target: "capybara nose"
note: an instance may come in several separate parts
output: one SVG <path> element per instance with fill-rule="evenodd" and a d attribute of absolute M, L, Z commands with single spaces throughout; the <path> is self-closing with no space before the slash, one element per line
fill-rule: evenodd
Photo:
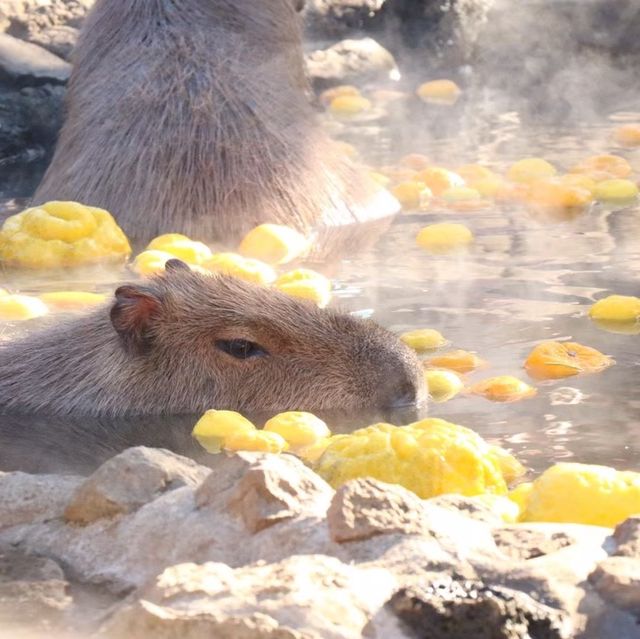
<path fill-rule="evenodd" d="M 418 399 L 418 389 L 413 381 L 407 380 L 402 380 L 392 391 L 389 397 L 388 408 L 400 408 L 414 404 Z"/>

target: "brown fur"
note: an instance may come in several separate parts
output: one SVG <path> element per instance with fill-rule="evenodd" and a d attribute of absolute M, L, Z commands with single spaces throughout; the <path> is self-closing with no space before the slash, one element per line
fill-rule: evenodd
<path fill-rule="evenodd" d="M 0 407 L 19 412 L 100 415 L 197 413 L 212 408 L 257 411 L 347 409 L 386 407 L 422 400 L 424 383 L 421 368 L 415 354 L 390 333 L 373 323 L 294 299 L 273 290 L 229 278 L 192 273 L 175 259 L 166 274 L 143 285 L 120 286 L 112 305 L 0 347 Z M 217 340 L 245 339 L 260 345 L 268 354 L 240 360 L 219 349 Z"/>
<path fill-rule="evenodd" d="M 35 196 L 35 204 L 50 200 L 76 200 L 111 210 L 129 236 L 142 240 L 167 231 L 183 232 L 205 240 L 236 238 L 260 222 L 290 223 L 302 230 L 326 226 L 340 226 L 387 216 L 397 212 L 397 203 L 344 159 L 318 125 L 307 101 L 299 20 L 291 0 L 98 0 L 84 25 L 74 56 L 74 67 L 67 94 L 67 117 L 51 164 Z"/>

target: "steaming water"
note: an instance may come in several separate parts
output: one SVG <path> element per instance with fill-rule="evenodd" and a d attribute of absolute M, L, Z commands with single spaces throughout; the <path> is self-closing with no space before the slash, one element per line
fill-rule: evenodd
<path fill-rule="evenodd" d="M 327 266 L 336 282 L 336 305 L 371 317 L 398 331 L 424 327 L 438 328 L 456 347 L 476 351 L 490 366 L 467 377 L 469 382 L 504 373 L 528 379 L 521 365 L 532 346 L 545 339 L 572 339 L 615 357 L 616 365 L 601 373 L 536 384 L 538 396 L 517 403 L 498 404 L 465 393 L 447 403 L 430 405 L 429 414 L 458 422 L 515 451 L 524 463 L 537 470 L 561 460 L 601 463 L 640 471 L 640 335 L 610 334 L 592 324 L 585 313 L 594 300 L 611 293 L 640 295 L 640 206 L 618 210 L 597 206 L 572 221 L 540 221 L 515 204 L 469 213 L 438 211 L 400 216 L 376 247 Z M 505 113 L 492 119 L 489 126 L 460 134 L 454 127 L 444 127 L 439 134 L 403 135 L 396 123 L 367 122 L 338 132 L 368 150 L 368 161 L 388 163 L 406 152 L 423 152 L 445 165 L 477 160 L 500 170 L 519 157 L 539 155 L 564 168 L 593 153 L 618 151 L 610 142 L 611 129 L 618 120 L 640 120 L 640 114 L 618 114 L 595 125 L 575 125 L 570 128 L 521 126 L 516 113 Z M 87 471 L 108 454 L 129 444 L 144 443 L 172 447 L 191 455 L 199 455 L 188 436 L 194 417 L 114 424 L 24 419 L 0 423 L 0 464 L 16 466 L 28 459 L 30 467 Z M 473 248 L 463 256 L 432 256 L 415 246 L 414 238 L 422 225 L 442 220 L 464 222 L 477 237 Z M 29 292 L 59 289 L 109 290 L 112 282 L 128 276 L 122 272 L 94 274 L 76 274 L 71 282 L 7 275 L 5 285 Z M 334 431 L 366 425 L 373 417 L 361 415 L 349 418 L 333 417 Z M 0 327 L 0 339 L 25 330 L 24 325 Z M 640 169 L 640 151 L 623 151 L 636 170 Z"/>

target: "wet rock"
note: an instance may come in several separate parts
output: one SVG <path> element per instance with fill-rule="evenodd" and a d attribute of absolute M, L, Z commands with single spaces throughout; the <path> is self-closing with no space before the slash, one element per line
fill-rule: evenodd
<path fill-rule="evenodd" d="M 61 567 L 50 559 L 28 555 L 16 550 L 0 551 L 0 627 L 4 632 L 13 625 L 33 624 L 34 620 L 39 626 L 60 617 L 70 605 L 72 600 L 67 594 L 68 585 Z"/>
<path fill-rule="evenodd" d="M 251 453 L 240 453 L 230 457 L 213 472 L 197 491 L 196 500 L 198 506 L 203 507 L 217 503 L 221 492 L 234 480 L 238 480 L 225 495 L 226 503 L 230 512 L 241 517 L 248 531 L 256 533 L 277 523 L 294 518 L 310 508 L 319 513 L 326 510 L 333 491 L 318 475 L 309 469 L 298 459 L 290 455 L 280 456 Z"/>
<path fill-rule="evenodd" d="M 105 463 L 80 485 L 65 511 L 65 517 L 68 521 L 86 524 L 101 518 L 132 512 L 166 492 L 185 486 L 198 486 L 209 473 L 207 469 L 186 458 L 177 455 L 167 450 L 142 447 L 128 449 Z"/>
<path fill-rule="evenodd" d="M 35 86 L 48 83 L 63 84 L 68 80 L 72 67 L 62 59 L 39 46 L 19 40 L 9 35 L 0 33 L 0 81 L 18 86 Z"/>
<path fill-rule="evenodd" d="M 510 526 L 494 530 L 493 535 L 496 544 L 500 550 L 513 559 L 518 560 L 527 560 L 549 554 L 572 544 L 575 540 L 567 533 L 560 531 L 554 532 L 544 529 L 533 529 L 522 526 Z"/>
<path fill-rule="evenodd" d="M 613 556 L 601 562 L 589 577 L 589 581 L 603 600 L 616 607 L 630 612 L 636 615 L 640 615 L 640 558 Z"/>
<path fill-rule="evenodd" d="M 319 89 L 338 84 L 352 83 L 359 84 L 372 80 L 387 80 L 394 77 L 398 73 L 396 63 L 391 53 L 371 38 L 344 40 L 326 49 L 312 52 L 306 56 L 307 71 L 315 87 Z"/>
<path fill-rule="evenodd" d="M 613 539 L 617 544 L 617 548 L 614 554 L 621 556 L 634 557 L 640 559 L 640 514 L 629 518 L 616 527 L 613 534 Z"/>
<path fill-rule="evenodd" d="M 19 472 L 0 473 L 0 530 L 22 524 L 32 524 L 43 522 L 61 517 L 67 504 L 82 481 L 81 477 L 50 475 L 30 475 Z"/>
<path fill-rule="evenodd" d="M 411 534 L 429 534 L 424 517 L 422 500 L 413 493 L 398 485 L 386 484 L 377 480 L 364 478 L 350 481 L 339 488 L 333 498 L 327 514 L 330 535 L 334 541 L 342 542 L 367 539 L 376 535 L 400 532 Z"/>
<path fill-rule="evenodd" d="M 414 632 L 413 636 L 428 639 L 518 639 L 561 639 L 569 636 L 563 628 L 564 622 L 561 614 L 556 610 L 540 603 L 523 593 L 499 586 L 489 586 L 480 582 L 445 579 L 428 584 L 400 589 L 389 601 L 389 608 Z"/>
<path fill-rule="evenodd" d="M 359 638 L 372 613 L 393 593 L 395 582 L 389 574 L 379 570 L 363 570 L 326 556 L 308 555 L 291 557 L 275 564 L 255 564 L 233 570 L 226 565 L 217 563 L 176 565 L 164 571 L 137 601 L 121 608 L 102 630 L 101 636 L 140 639 L 152 636 L 158 639 L 187 636 L 191 639 L 254 639 L 258 638 L 281 639 L 342 639 Z"/>
<path fill-rule="evenodd" d="M 63 59 L 68 61 L 77 42 L 79 33 L 79 29 L 68 26 L 52 26 L 36 33 L 29 38 L 29 41 L 47 50 Z"/>

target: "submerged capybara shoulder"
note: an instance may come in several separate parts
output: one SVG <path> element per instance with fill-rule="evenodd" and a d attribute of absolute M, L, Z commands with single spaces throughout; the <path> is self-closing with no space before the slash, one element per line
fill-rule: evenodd
<path fill-rule="evenodd" d="M 261 222 L 286 223 L 306 232 L 313 227 L 334 227 L 387 216 L 397 212 L 397 203 L 364 174 L 355 169 L 320 128 L 307 101 L 299 19 L 294 0 L 105 0 L 97 0 L 84 26 L 74 54 L 74 66 L 67 93 L 67 116 L 50 166 L 34 197 L 37 204 L 50 200 L 74 200 L 108 209 L 130 237 L 145 240 L 171 230 L 208 240 L 237 238 Z"/>
<path fill-rule="evenodd" d="M 139 283 L 118 287 L 109 306 L 0 347 L 0 408 L 20 412 L 101 415 L 196 413 L 211 408 L 257 411 L 344 409 L 400 406 L 422 400 L 424 389 L 422 371 L 415 354 L 391 333 L 372 322 L 315 306 L 272 290 L 229 277 L 194 274 L 180 260 L 171 260 L 164 275 Z"/>

